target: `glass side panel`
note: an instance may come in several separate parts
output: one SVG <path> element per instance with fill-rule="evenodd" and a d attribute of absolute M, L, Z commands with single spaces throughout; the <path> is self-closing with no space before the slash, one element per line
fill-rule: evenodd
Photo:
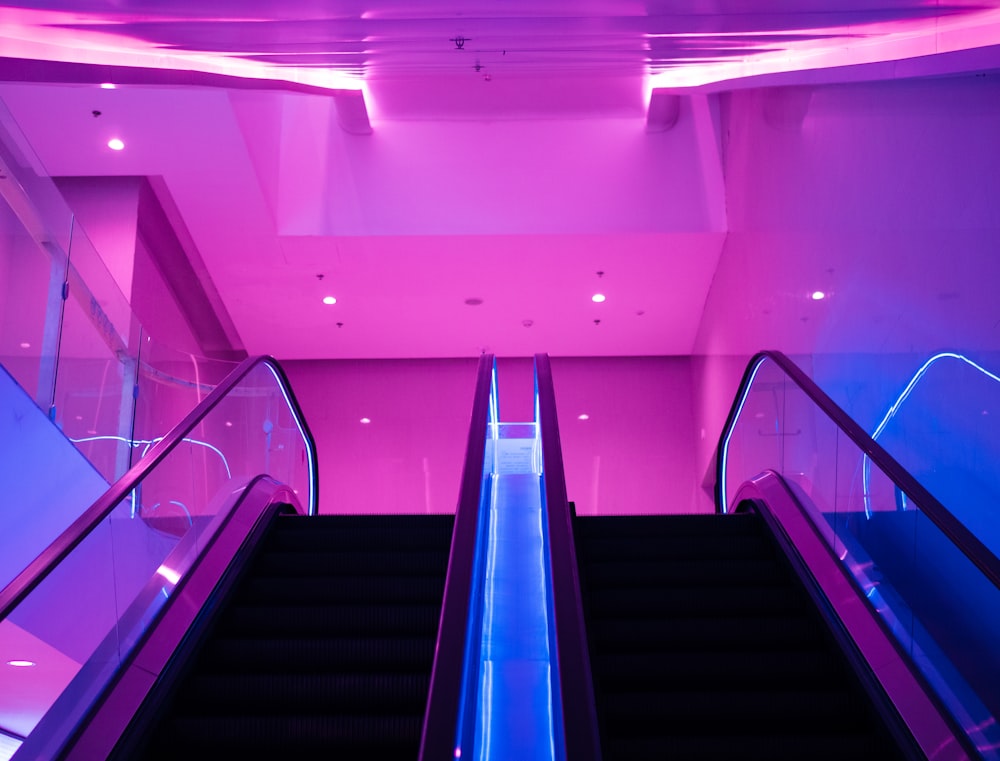
<path fill-rule="evenodd" d="M 995 507 L 1000 501 L 1000 470 L 995 466 L 1000 458 L 1000 426 L 996 423 L 1000 410 L 1000 367 L 983 365 L 962 354 L 947 352 L 933 355 L 914 370 L 908 382 L 900 387 L 871 434 L 883 446 L 939 501 L 996 553 L 1000 552 L 1000 530 L 995 519 Z"/>
<path fill-rule="evenodd" d="M 122 476 L 129 468 L 136 361 L 138 348 L 139 326 L 127 302 L 82 231 L 75 228 L 70 258 L 68 298 L 65 303 L 56 381 L 55 406 L 55 421 L 109 483 Z"/>
<path fill-rule="evenodd" d="M 194 408 L 236 367 L 236 363 L 212 359 L 205 359 L 175 350 L 144 333 L 140 342 L 139 357 L 137 370 L 133 436 L 135 441 L 132 456 L 133 464 L 148 452 L 154 444 Z"/>
<path fill-rule="evenodd" d="M 1000 637 L 1000 592 L 928 518 L 917 503 L 901 491 L 772 360 L 765 358 L 759 363 L 730 435 L 719 453 L 724 462 L 724 481 L 720 486 L 729 506 L 740 484 L 769 468 L 781 474 L 870 604 L 985 758 L 999 758 L 1000 736 L 995 718 L 1000 710 L 1000 654 L 994 644 Z"/>
<path fill-rule="evenodd" d="M 0 729 L 27 738 L 21 752 L 46 754 L 66 737 L 110 679 L 237 500 L 244 486 L 255 476 L 265 473 L 295 489 L 303 506 L 312 506 L 310 452 L 275 374 L 267 364 L 260 364 L 200 423 L 98 527 L 0 625 L 0 664 L 19 659 L 36 664 L 5 675 L 4 691 L 0 691 Z"/>
<path fill-rule="evenodd" d="M 47 411 L 52 401 L 52 385 L 62 302 L 61 293 L 67 259 L 61 254 L 50 256 L 43 250 L 42 245 L 24 225 L 5 199 L 0 199 L 0 363 L 9 373 L 32 397 L 40 408 Z"/>

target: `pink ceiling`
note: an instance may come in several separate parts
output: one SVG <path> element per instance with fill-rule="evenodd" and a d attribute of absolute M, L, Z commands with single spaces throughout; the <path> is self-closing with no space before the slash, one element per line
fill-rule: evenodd
<path fill-rule="evenodd" d="M 787 3 L 705 2 L 509 2 L 487 9 L 472 3 L 247 2 L 232 4 L 25 0 L 0 7 L 1 97 L 47 173 L 53 176 L 157 175 L 163 181 L 247 350 L 286 358 L 468 356 L 487 346 L 503 356 L 546 350 L 555 355 L 689 354 L 727 230 L 717 103 L 700 93 L 683 97 L 676 126 L 663 132 L 646 131 L 646 112 L 650 89 L 727 82 L 781 72 L 809 80 L 808 67 L 865 64 L 934 52 L 979 50 L 1000 38 L 992 4 L 940 4 L 909 0 Z M 107 150 L 112 135 L 126 140 L 124 152 Z M 609 297 L 600 306 L 589 299 L 599 289 Z M 355 134 L 359 117 L 372 133 Z M 98 88 L 106 79 L 119 83 L 116 90 Z M 323 295 L 336 295 L 337 305 L 322 305 Z"/>

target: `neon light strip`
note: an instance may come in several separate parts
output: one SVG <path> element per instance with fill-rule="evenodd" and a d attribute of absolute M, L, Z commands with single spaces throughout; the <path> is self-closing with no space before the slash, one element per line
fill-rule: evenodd
<path fill-rule="evenodd" d="M 929 358 L 918 370 L 911 379 L 870 436 L 877 441 L 891 419 L 895 416 L 903 402 L 907 399 L 917 384 L 934 363 L 947 358 L 960 360 L 996 382 L 1000 384 L 1000 377 L 984 368 L 965 356 L 954 352 L 941 352 Z M 866 517 L 870 519 L 872 515 L 870 488 L 870 481 L 871 461 L 866 452 L 863 458 L 863 494 Z M 907 497 L 903 493 L 903 509 L 905 509 Z"/>
<path fill-rule="evenodd" d="M 315 454 L 308 436 L 307 437 L 294 405 L 292 404 L 284 385 L 276 370 L 266 361 L 264 364 L 272 374 L 291 414 L 307 451 L 306 458 L 308 473 L 309 494 L 307 502 L 307 515 L 316 515 L 318 511 L 317 500 L 317 495 L 312 486 L 315 482 L 314 473 L 314 464 Z"/>
<path fill-rule="evenodd" d="M 697 66 L 680 66 L 650 76 L 647 89 L 698 87 L 769 74 L 836 68 L 871 63 L 902 60 L 992 46 L 1000 40 L 1000 10 L 987 9 L 982 11 L 910 22 L 877 23 L 825 29 L 788 29 L 781 33 L 811 35 L 818 39 L 789 43 L 780 50 L 761 52 L 723 63 Z M 762 45 L 767 45 L 767 35 L 754 33 L 761 37 Z"/>
<path fill-rule="evenodd" d="M 728 451 L 729 441 L 736 427 L 754 381 L 755 377 L 767 358 L 762 356 L 753 369 L 748 381 L 745 385 L 745 389 L 737 405 L 732 424 L 723 439 L 720 454 L 721 465 L 720 470 L 721 476 L 717 485 L 717 501 L 722 507 L 723 514 L 729 512 L 727 489 L 728 459 Z"/>
<path fill-rule="evenodd" d="M 72 438 L 68 439 L 74 444 L 102 440 L 112 440 L 131 445 L 132 447 L 145 446 L 141 456 L 145 456 L 148 452 L 149 448 L 162 440 L 163 437 L 147 440 L 131 440 L 124 437 L 111 435 L 100 435 L 80 438 Z M 221 459 L 226 470 L 227 478 L 232 478 L 231 470 L 224 454 L 216 447 L 207 442 L 185 437 L 182 442 L 203 446 L 217 453 Z"/>
<path fill-rule="evenodd" d="M 303 66 L 277 66 L 243 57 L 238 52 L 231 55 L 209 52 L 165 49 L 128 36 L 85 29 L 87 23 L 104 24 L 107 20 L 99 15 L 91 16 L 46 10 L 0 8 L 0 22 L 5 56 L 38 60 L 49 60 L 96 65 L 132 67 L 160 70 L 191 71 L 250 79 L 265 79 L 288 82 L 329 89 L 360 90 L 365 86 L 360 78 L 325 68 Z"/>

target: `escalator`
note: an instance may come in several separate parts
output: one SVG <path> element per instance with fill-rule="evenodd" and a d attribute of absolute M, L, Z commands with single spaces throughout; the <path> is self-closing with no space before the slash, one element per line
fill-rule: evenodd
<path fill-rule="evenodd" d="M 903 757 L 800 581 L 758 514 L 682 515 L 578 517 L 574 524 L 603 754 L 605 760 L 664 757 L 711 759 L 898 759 Z"/>
<path fill-rule="evenodd" d="M 316 515 L 315 446 L 281 369 L 269 357 L 247 360 L 0 593 L 0 632 L 48 647 L 62 647 L 75 661 L 39 700 L 30 724 L 7 755 L 22 760 L 137 758 L 433 758 L 435 743 L 454 748 L 470 598 L 470 576 L 480 538 L 488 420 L 494 376 L 493 356 L 484 356 L 479 364 L 467 456 L 455 515 Z M 195 430 L 229 458 L 224 480 L 203 483 L 182 446 Z M 199 501 L 187 500 L 182 516 L 163 517 L 160 505 L 181 503 L 171 493 L 194 482 Z"/>
<path fill-rule="evenodd" d="M 0 594 L 0 626 L 66 650 L 76 663 L 24 736 L 14 759 L 364 757 L 438 759 L 468 756 L 502 711 L 529 721 L 537 710 L 515 692 L 503 707 L 489 702 L 500 691 L 475 689 L 488 655 L 483 618 L 489 595 L 504 595 L 488 546 L 500 446 L 493 357 L 480 359 L 457 511 L 454 516 L 316 516 L 315 448 L 280 369 L 264 357 L 247 362 L 85 513 L 69 531 Z M 747 390 L 765 371 L 749 373 L 719 447 L 718 503 L 721 514 L 692 516 L 574 517 L 567 499 L 549 358 L 536 356 L 536 442 L 527 448 L 540 491 L 540 583 L 523 592 L 545 601 L 552 759 L 579 761 L 628 758 L 996 758 L 993 725 L 974 698 L 976 680 L 949 673 L 956 654 L 934 652 L 915 619 L 932 609 L 904 599 L 913 565 L 892 566 L 898 556 L 922 557 L 930 544 L 873 542 L 871 532 L 847 530 L 875 495 L 823 494 L 828 481 L 843 491 L 850 474 L 797 471 L 793 445 L 778 436 L 762 439 L 757 411 L 738 422 L 740 409 L 758 401 L 779 410 L 811 408 L 775 399 L 775 389 L 793 385 L 769 379 L 756 398 Z M 196 427 L 222 451 L 235 451 L 230 421 L 242 419 L 253 438 L 241 444 L 241 464 L 168 523 L 148 504 L 173 505 L 171 489 L 191 481 L 187 455 L 170 455 Z M 996 600 L 998 564 L 874 446 L 864 450 L 957 549 Z M 64 617 L 50 614 L 67 606 L 114 612 L 117 618 L 77 622 L 67 638 Z M 794 444 L 830 438 L 811 435 L 811 416 L 797 425 Z M 782 463 L 792 482 L 761 470 Z M 277 468 L 288 474 L 275 480 L 256 475 Z M 781 443 L 777 455 L 760 444 Z"/>
<path fill-rule="evenodd" d="M 218 613 L 168 702 L 153 701 L 144 711 L 156 720 L 118 747 L 115 758 L 175 759 L 220 758 L 417 758 L 454 523 L 453 515 L 368 515 L 303 517 L 282 515 L 273 520 L 234 587 L 219 606 Z"/>

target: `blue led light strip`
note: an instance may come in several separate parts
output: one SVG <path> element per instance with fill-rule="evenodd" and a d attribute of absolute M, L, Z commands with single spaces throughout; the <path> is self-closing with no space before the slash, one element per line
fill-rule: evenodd
<path fill-rule="evenodd" d="M 943 359 L 955 359 L 960 360 L 994 381 L 1000 384 L 1000 376 L 991 372 L 962 354 L 951 352 L 941 352 L 929 358 L 916 372 L 884 416 L 871 435 L 872 439 L 876 441 L 907 398 L 932 365 Z M 863 494 L 866 517 L 871 518 L 872 513 L 870 489 L 871 459 L 866 453 L 863 458 Z M 907 496 L 902 494 L 902 506 L 905 511 Z"/>

